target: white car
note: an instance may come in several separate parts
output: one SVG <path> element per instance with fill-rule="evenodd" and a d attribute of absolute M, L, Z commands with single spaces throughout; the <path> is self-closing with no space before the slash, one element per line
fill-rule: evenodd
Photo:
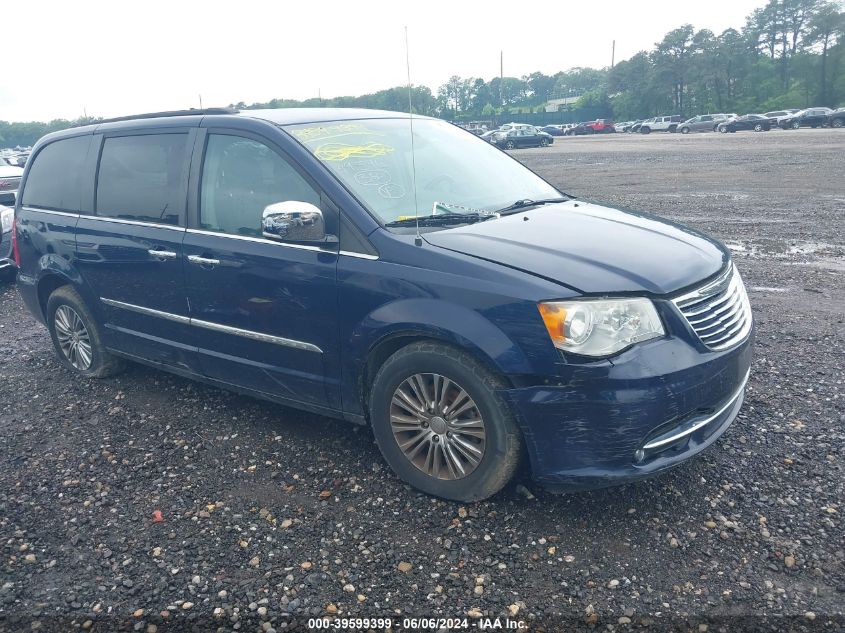
<path fill-rule="evenodd" d="M 679 124 L 683 122 L 683 118 L 674 114 L 673 116 L 664 116 L 654 117 L 646 120 L 640 125 L 639 132 L 642 134 L 648 134 L 652 132 L 663 131 L 674 132 L 678 129 Z"/>
<path fill-rule="evenodd" d="M 14 206 L 15 202 L 15 198 L 21 179 L 24 170 L 20 167 L 14 166 L 4 159 L 0 157 L 0 205 Z"/>

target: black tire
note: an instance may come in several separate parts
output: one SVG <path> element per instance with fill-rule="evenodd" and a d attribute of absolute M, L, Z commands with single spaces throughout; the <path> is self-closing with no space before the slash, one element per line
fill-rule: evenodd
<path fill-rule="evenodd" d="M 512 150 L 516 147 L 514 142 L 512 141 L 507 141 L 505 145 L 506 149 Z"/>
<path fill-rule="evenodd" d="M 722 126 L 718 128 L 718 131 L 723 134 L 728 132 L 729 131 L 727 127 L 723 126 Z"/>
<path fill-rule="evenodd" d="M 641 127 L 639 131 L 640 131 L 641 134 L 649 134 L 651 131 L 652 130 L 648 127 Z"/>
<path fill-rule="evenodd" d="M 543 137 L 540 141 L 540 146 L 542 147 L 546 147 L 550 144 L 549 143 L 548 139 L 544 138 Z"/>
<path fill-rule="evenodd" d="M 796 121 L 791 124 L 791 128 L 796 130 L 800 128 L 800 123 L 797 121 Z"/>
<path fill-rule="evenodd" d="M 682 134 L 689 134 L 691 130 L 690 129 L 690 128 L 685 126 L 679 129 Z"/>
<path fill-rule="evenodd" d="M 119 358 L 107 352 L 102 342 L 100 329 L 84 301 L 74 288 L 68 284 L 54 291 L 50 296 L 47 304 L 46 319 L 48 327 L 57 355 L 64 366 L 76 374 L 91 378 L 102 378 L 114 375 L 123 370 L 124 362 Z M 56 313 L 63 306 L 69 309 L 79 317 L 87 332 L 91 350 L 90 365 L 82 369 L 74 365 L 60 344 L 56 324 Z"/>
<path fill-rule="evenodd" d="M 469 354 L 457 348 L 433 342 L 422 342 L 409 345 L 393 354 L 380 368 L 373 382 L 369 404 L 371 422 L 376 441 L 385 459 L 399 477 L 419 490 L 443 498 L 465 502 L 481 500 L 493 495 L 505 486 L 517 470 L 522 452 L 521 436 L 511 411 L 496 391 L 506 387 L 504 381 L 491 373 Z M 483 455 L 475 468 L 463 477 L 450 479 L 439 478 L 424 471 L 410 460 L 401 449 L 391 427 L 391 403 L 398 388 L 414 374 L 438 374 L 447 378 L 466 392 L 475 404 L 486 434 Z"/>
<path fill-rule="evenodd" d="M 841 118 L 837 118 L 832 121 L 831 126 L 833 128 L 839 128 L 843 127 L 843 119 Z"/>
<path fill-rule="evenodd" d="M 763 125 L 758 123 L 759 124 L 755 124 L 754 129 L 755 132 L 760 132 L 764 130 Z"/>

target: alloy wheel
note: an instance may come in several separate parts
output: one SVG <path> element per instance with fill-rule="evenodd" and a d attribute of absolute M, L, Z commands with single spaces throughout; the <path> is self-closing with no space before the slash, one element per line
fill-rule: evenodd
<path fill-rule="evenodd" d="M 447 480 L 461 479 L 471 474 L 481 462 L 485 454 L 486 434 L 485 423 L 475 401 L 461 386 L 444 376 L 432 373 L 418 373 L 407 378 L 395 389 L 390 406 L 390 424 L 393 435 L 404 456 L 419 470 L 436 479 Z"/>
<path fill-rule="evenodd" d="M 62 352 L 73 367 L 84 372 L 90 368 L 93 360 L 93 353 L 89 333 L 84 323 L 76 311 L 68 305 L 61 305 L 56 310 L 54 317 L 54 325 L 57 339 Z"/>

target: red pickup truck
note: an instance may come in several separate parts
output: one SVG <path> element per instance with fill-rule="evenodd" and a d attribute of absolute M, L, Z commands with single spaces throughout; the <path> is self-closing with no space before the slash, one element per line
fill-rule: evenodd
<path fill-rule="evenodd" d="M 588 128 L 592 129 L 593 133 L 610 133 L 615 132 L 614 126 L 614 122 L 610 120 L 604 119 L 597 119 L 597 120 L 589 122 L 585 124 Z"/>

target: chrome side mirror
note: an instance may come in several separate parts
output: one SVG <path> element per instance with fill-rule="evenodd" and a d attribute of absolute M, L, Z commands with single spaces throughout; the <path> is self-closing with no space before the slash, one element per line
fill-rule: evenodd
<path fill-rule="evenodd" d="M 274 203 L 265 207 L 262 217 L 262 231 L 263 237 L 282 241 L 305 242 L 322 242 L 326 241 L 325 225 L 322 211 L 314 205 L 306 202 L 292 200 Z"/>

